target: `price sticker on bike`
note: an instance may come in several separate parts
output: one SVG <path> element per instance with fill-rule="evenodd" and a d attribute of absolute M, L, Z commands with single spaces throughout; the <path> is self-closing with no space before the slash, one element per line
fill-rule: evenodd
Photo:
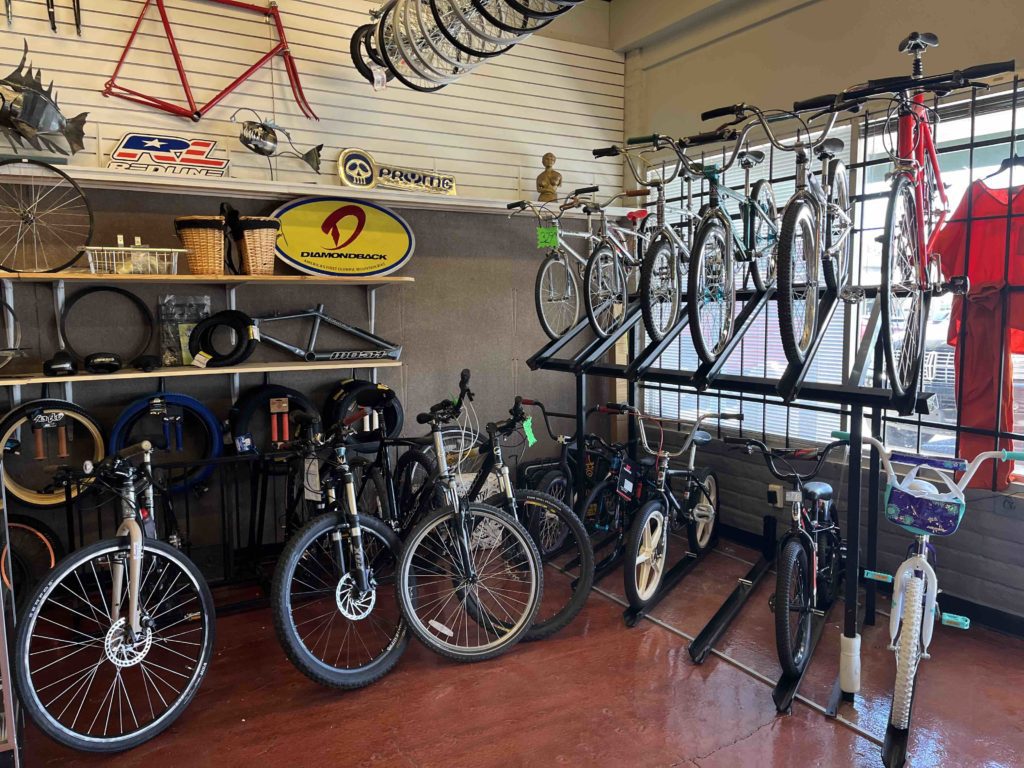
<path fill-rule="evenodd" d="M 558 227 L 542 227 L 537 227 L 537 249 L 555 249 L 559 247 L 558 236 Z"/>
<path fill-rule="evenodd" d="M 630 500 L 634 498 L 636 487 L 636 469 L 634 465 L 629 462 L 624 460 L 621 465 L 619 471 L 617 487 L 617 493 L 625 499 Z"/>

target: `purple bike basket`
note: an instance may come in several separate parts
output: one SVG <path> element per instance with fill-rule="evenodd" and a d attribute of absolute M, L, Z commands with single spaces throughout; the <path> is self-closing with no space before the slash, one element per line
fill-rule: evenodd
<path fill-rule="evenodd" d="M 888 520 L 912 533 L 930 535 L 947 536 L 956 532 L 965 513 L 966 503 L 962 500 L 938 501 L 917 496 L 902 489 L 889 484 L 886 489 L 885 502 L 885 513 Z"/>

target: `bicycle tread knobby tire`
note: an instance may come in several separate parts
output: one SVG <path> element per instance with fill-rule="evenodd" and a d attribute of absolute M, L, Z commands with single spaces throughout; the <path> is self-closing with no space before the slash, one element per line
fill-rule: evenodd
<path fill-rule="evenodd" d="M 703 219 L 695 235 L 693 247 L 691 251 L 691 266 L 689 272 L 687 291 L 687 309 L 694 348 L 703 364 L 712 365 L 717 358 L 707 348 L 700 330 L 700 307 L 697 300 L 698 284 L 704 268 L 703 249 L 704 241 L 716 232 L 720 233 L 726 248 L 730 247 L 728 239 L 732 233 L 726 232 L 717 217 Z M 732 283 L 734 279 L 731 275 L 727 282 Z"/>
<path fill-rule="evenodd" d="M 573 506 L 571 502 L 574 492 L 571 475 L 568 475 L 560 469 L 555 469 L 547 472 L 542 475 L 540 480 L 533 489 L 556 500 L 566 504 L 571 507 Z M 563 488 L 563 497 L 560 498 L 554 489 L 560 484 Z"/>
<path fill-rule="evenodd" d="M 796 255 L 794 246 L 795 238 L 801 235 L 801 223 L 803 218 L 810 217 L 810 224 L 814 232 L 814 215 L 808 202 L 796 201 L 786 208 L 783 218 L 778 247 L 778 272 L 776 296 L 777 301 L 780 338 L 787 359 L 791 365 L 801 365 L 806 357 L 806 351 L 802 351 L 797 340 L 797 330 L 794 324 L 794 312 L 793 279 L 796 273 L 794 261 Z M 817 292 L 815 296 L 814 312 L 816 323 L 817 297 Z M 805 313 L 811 308 L 807 306 Z"/>
<path fill-rule="evenodd" d="M 290 388 L 278 385 L 263 385 L 254 388 L 243 394 L 230 409 L 228 421 L 231 435 L 233 441 L 249 432 L 249 425 L 256 412 L 260 407 L 268 404 L 271 399 L 278 398 L 287 398 L 292 406 L 297 406 L 299 410 L 319 418 L 320 413 L 314 404 L 302 393 Z M 261 446 L 253 445 L 256 451 L 262 450 Z M 294 409 L 290 407 L 289 414 Z"/>
<path fill-rule="evenodd" d="M 799 577 L 797 573 L 798 565 L 806 579 L 808 572 L 808 557 L 804 546 L 796 539 L 790 539 L 785 544 L 778 564 L 774 611 L 777 651 L 779 660 L 785 675 L 798 676 L 807 662 L 807 653 L 810 635 L 810 622 L 809 615 L 801 640 L 803 644 L 802 659 L 796 660 L 793 655 L 798 649 L 793 647 L 789 621 L 794 619 L 799 622 L 802 615 L 792 611 L 789 600 L 794 578 Z M 805 582 L 802 589 L 807 593 L 805 597 L 809 601 L 809 585 Z"/>
<path fill-rule="evenodd" d="M 904 594 L 900 633 L 897 642 L 897 661 L 893 695 L 889 723 L 893 728 L 905 730 L 909 727 L 917 672 L 921 656 L 920 640 L 923 617 L 924 583 L 923 579 L 912 574 L 907 582 Z"/>
<path fill-rule="evenodd" d="M 538 270 L 535 281 L 535 307 L 542 330 L 551 340 L 556 341 L 579 321 L 579 313 L 580 293 L 575 271 L 559 256 L 549 254 L 544 260 Z M 565 271 L 571 284 L 576 300 L 576 310 L 575 317 L 571 325 L 560 334 L 550 327 L 544 314 L 542 298 L 542 281 L 547 270 L 552 263 L 559 263 Z"/>
<path fill-rule="evenodd" d="M 838 292 L 842 290 L 848 282 L 849 272 L 851 264 L 853 240 L 852 231 L 847 233 L 842 250 L 845 251 L 845 262 L 838 274 L 835 270 L 835 259 L 831 257 L 823 260 L 823 274 L 827 285 Z M 832 160 L 829 164 L 827 174 L 829 188 L 833 198 L 830 202 L 839 203 L 838 190 L 840 186 L 844 189 L 847 206 L 846 212 L 848 216 L 852 209 L 849 191 L 849 177 L 845 164 L 837 158 Z M 826 208 L 825 237 L 825 247 L 829 250 L 832 246 L 832 228 Z"/>
<path fill-rule="evenodd" d="M 401 454 L 394 466 L 395 495 L 398 506 L 398 518 L 402 532 L 406 533 L 425 513 L 433 507 L 434 492 L 437 476 L 437 466 L 435 460 L 425 452 L 417 448 L 412 448 Z M 418 466 L 426 477 L 423 483 L 418 489 L 413 489 L 411 474 Z"/>
<path fill-rule="evenodd" d="M 312 541 L 325 532 L 340 525 L 337 512 L 330 512 L 311 519 L 289 539 L 282 552 L 272 579 L 270 601 L 274 627 L 280 644 L 288 660 L 301 672 L 315 682 L 326 687 L 351 690 L 367 686 L 383 677 L 396 665 L 407 647 L 409 635 L 404 619 L 393 643 L 380 657 L 358 670 L 339 670 L 312 658 L 303 645 L 295 636 L 289 609 L 291 575 L 298 560 Z M 373 517 L 359 514 L 360 526 L 380 536 L 397 561 L 401 543 L 397 535 L 383 522 Z"/>
<path fill-rule="evenodd" d="M 896 351 L 891 332 L 893 319 L 890 297 L 892 257 L 891 246 L 893 235 L 894 220 L 897 204 L 903 194 L 903 187 L 911 187 L 911 199 L 916 201 L 916 194 L 913 190 L 913 180 L 907 175 L 901 172 L 895 179 L 887 206 L 882 248 L 881 277 L 882 282 L 879 298 L 881 302 L 882 339 L 890 388 L 894 396 L 899 397 L 905 394 L 907 389 L 896 374 Z M 912 385 L 917 377 L 921 354 L 925 328 L 924 318 L 919 316 L 918 325 L 917 352 L 906 384 Z M 919 296 L 918 311 L 922 315 L 923 297 Z M 920 259 L 921 255 L 917 250 L 916 233 L 915 229 L 915 246 L 916 258 Z"/>
<path fill-rule="evenodd" d="M 656 597 L 665 575 L 668 556 L 669 520 L 666 505 L 661 499 L 652 499 L 641 507 L 634 517 L 627 536 L 624 553 L 623 570 L 625 596 L 631 608 L 635 610 L 642 610 Z M 664 549 L 662 566 L 657 585 L 649 597 L 644 598 L 640 595 L 636 579 L 636 569 L 635 564 L 643 532 L 647 526 L 647 521 L 654 511 L 661 512 L 662 518 Z"/>
<path fill-rule="evenodd" d="M 709 479 L 713 481 L 714 493 L 714 517 L 710 534 L 706 543 L 702 549 L 698 538 L 696 521 L 692 519 L 687 521 L 687 532 L 689 551 L 699 555 L 705 551 L 714 548 L 717 542 L 720 523 L 720 498 L 718 478 L 715 472 L 707 468 L 694 470 L 694 478 L 703 485 Z M 695 489 L 691 494 L 690 503 L 691 513 L 697 504 L 707 500 L 703 491 Z"/>
<path fill-rule="evenodd" d="M 778 231 L 779 225 L 779 215 L 773 188 L 770 181 L 766 179 L 761 179 L 753 184 L 750 198 L 752 203 L 759 209 L 761 200 L 765 196 L 771 207 L 771 218 Z M 773 277 L 770 273 L 762 276 L 759 269 L 755 284 L 758 290 L 767 290 L 773 281 Z M 762 218 L 753 212 L 751 220 L 755 235 L 754 247 L 757 248 L 756 231 L 759 224 L 763 223 Z M 770 253 L 768 257 L 770 266 L 771 260 Z M 751 264 L 757 261 L 757 256 Z"/>
<path fill-rule="evenodd" d="M 600 244 L 593 252 L 588 261 L 584 272 L 583 289 L 584 303 L 587 316 L 593 332 L 600 338 L 606 338 L 623 322 L 628 306 L 629 299 L 625 272 L 620 262 L 611 247 L 605 244 Z M 609 256 L 618 274 L 619 285 L 621 289 L 622 309 L 617 321 L 606 330 L 602 328 L 598 322 L 591 296 L 591 281 L 599 260 Z"/>
<path fill-rule="evenodd" d="M 639 290 L 641 298 L 641 307 L 644 325 L 648 335 L 652 340 L 659 341 L 665 336 L 665 332 L 673 327 L 678 320 L 680 312 L 681 295 L 683 288 L 680 254 L 675 254 L 676 264 L 677 280 L 674 300 L 670 309 L 672 319 L 665 330 L 658 328 L 654 317 L 653 300 L 651 296 L 655 265 L 663 251 L 667 250 L 671 256 L 674 250 L 669 240 L 664 236 L 658 236 L 648 249 L 641 266 Z"/>
<path fill-rule="evenodd" d="M 81 751 L 110 753 L 129 750 L 156 737 L 174 723 L 189 705 L 205 678 L 215 642 L 216 626 L 214 602 L 207 583 L 193 562 L 179 550 L 159 540 L 145 539 L 145 549 L 158 551 L 184 568 L 196 583 L 206 625 L 207 641 L 200 660 L 199 673 L 189 682 L 189 689 L 169 711 L 174 713 L 170 716 L 163 714 L 161 723 L 151 732 L 145 731 L 112 744 L 70 736 L 56 729 L 45 716 L 40 716 L 40 707 L 35 696 L 31 695 L 28 671 L 24 666 L 29 658 L 27 647 L 29 631 L 34 623 L 31 618 L 44 594 L 69 571 L 106 550 L 127 550 L 129 544 L 127 537 L 120 539 L 109 539 L 100 541 L 69 554 L 33 589 L 25 612 L 18 622 L 12 664 L 12 674 L 21 702 L 37 727 L 57 742 Z"/>
<path fill-rule="evenodd" d="M 92 209 L 86 196 L 78 183 L 62 170 L 40 159 L 20 157 L 0 161 L 0 175 L 3 175 L 2 168 L 6 165 L 13 164 L 24 165 L 28 164 L 45 167 L 49 171 L 56 173 L 69 183 L 78 194 L 86 208 L 88 212 L 89 222 L 88 232 L 83 239 L 83 248 L 69 260 L 57 266 L 42 270 L 35 268 L 28 270 L 20 270 L 9 267 L 0 262 L 0 271 L 15 273 L 24 272 L 38 272 L 53 273 L 61 271 L 70 267 L 80 258 L 91 241 L 94 230 L 94 217 Z"/>
<path fill-rule="evenodd" d="M 202 320 L 194 326 L 189 336 L 188 346 L 190 355 L 194 358 L 201 352 L 211 356 L 205 367 L 225 367 L 237 365 L 246 360 L 252 355 L 258 344 L 251 330 L 254 326 L 253 320 L 246 314 L 236 310 L 224 310 Z M 220 326 L 227 326 L 236 333 L 236 346 L 229 352 L 222 355 L 215 352 L 212 343 L 212 334 Z"/>
<path fill-rule="evenodd" d="M 538 491 L 516 490 L 515 495 L 517 505 L 521 513 L 526 502 L 531 500 L 548 506 L 559 519 L 569 530 L 569 535 L 574 536 L 578 544 L 577 548 L 580 560 L 577 584 L 569 601 L 564 607 L 550 618 L 535 622 L 522 638 L 526 641 L 532 641 L 544 639 L 556 633 L 573 621 L 585 604 L 593 584 L 594 576 L 594 555 L 587 531 L 576 515 L 566 504 L 547 494 Z M 502 495 L 495 495 L 484 502 L 507 511 L 508 499 Z M 527 525 L 535 544 L 540 549 L 534 521 L 530 520 Z M 545 554 L 541 553 L 542 561 Z"/>
<path fill-rule="evenodd" d="M 75 420 L 84 425 L 95 441 L 95 449 L 92 456 L 94 462 L 100 461 L 104 456 L 107 443 L 101 426 L 86 410 L 75 404 L 65 400 L 50 398 L 44 398 L 25 402 L 8 412 L 0 422 L 0 441 L 4 441 L 22 419 L 26 419 L 30 413 L 40 410 L 60 411 L 73 414 L 79 418 Z M 60 488 L 49 494 L 25 489 L 12 478 L 8 470 L 4 475 L 4 484 L 8 492 L 26 504 L 36 507 L 50 507 L 65 504 L 65 491 Z M 72 498 L 79 496 L 79 486 L 72 486 Z M 84 484 L 80 490 L 85 490 L 88 486 Z"/>
<path fill-rule="evenodd" d="M 502 511 L 484 504 L 474 503 L 467 505 L 467 511 L 483 510 L 500 519 L 511 528 L 517 528 L 526 546 L 536 574 L 536 589 L 532 608 L 523 624 L 515 634 L 507 636 L 504 643 L 488 651 L 470 653 L 453 651 L 434 643 L 432 637 L 421 630 L 417 625 L 417 621 L 410 617 L 411 611 L 404 600 L 415 587 L 405 590 L 402 574 L 406 569 L 406 563 L 413 558 L 413 546 L 421 540 L 423 531 L 433 527 L 438 520 L 451 518 L 454 513 L 451 507 L 443 508 L 428 516 L 417 525 L 403 543 L 399 566 L 398 583 L 398 592 L 401 611 L 411 632 L 430 650 L 446 658 L 465 663 L 471 663 L 491 659 L 508 652 L 529 630 L 543 597 L 543 574 L 541 558 L 532 537 L 522 524 Z"/>
<path fill-rule="evenodd" d="M 220 422 L 217 418 L 203 403 L 192 397 L 178 393 L 162 392 L 135 400 L 120 414 L 111 431 L 109 442 L 109 453 L 115 453 L 130 444 L 129 437 L 135 424 L 146 415 L 151 402 L 155 399 L 162 399 L 168 404 L 194 414 L 207 430 L 209 444 L 206 459 L 220 458 L 223 451 L 223 433 Z M 199 467 L 193 475 L 190 470 L 181 481 L 171 486 L 171 492 L 182 492 L 206 481 L 213 473 L 216 467 L 212 464 L 206 464 Z"/>

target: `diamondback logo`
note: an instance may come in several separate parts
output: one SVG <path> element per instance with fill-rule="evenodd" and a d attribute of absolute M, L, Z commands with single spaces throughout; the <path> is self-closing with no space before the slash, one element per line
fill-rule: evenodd
<path fill-rule="evenodd" d="M 348 149 L 342 152 L 338 162 L 339 178 L 344 186 L 361 189 L 370 189 L 379 186 L 411 191 L 426 192 L 447 195 L 457 195 L 455 177 L 449 174 L 417 169 L 405 168 L 377 163 L 369 153 L 360 149 Z"/>
<path fill-rule="evenodd" d="M 209 139 L 191 139 L 172 136 L 162 136 L 140 133 L 126 133 L 111 154 L 108 168 L 139 173 L 202 177 L 225 177 L 230 160 L 212 156 L 218 143 Z"/>

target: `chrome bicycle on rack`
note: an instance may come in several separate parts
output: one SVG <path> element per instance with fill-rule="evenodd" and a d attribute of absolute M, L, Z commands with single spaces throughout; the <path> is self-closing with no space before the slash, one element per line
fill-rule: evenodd
<path fill-rule="evenodd" d="M 548 250 L 538 270 L 535 283 L 535 303 L 538 319 L 546 335 L 553 340 L 557 340 L 576 324 L 580 318 L 581 300 L 580 286 L 588 260 L 596 239 L 591 230 L 589 212 L 586 230 L 576 231 L 562 229 L 561 218 L 566 212 L 585 206 L 580 197 L 598 192 L 598 186 L 575 189 L 557 208 L 527 200 L 517 201 L 506 206 L 511 212 L 509 218 L 524 210 L 530 210 L 538 220 L 538 246 Z M 568 241 L 570 237 L 584 241 L 579 252 Z"/>

